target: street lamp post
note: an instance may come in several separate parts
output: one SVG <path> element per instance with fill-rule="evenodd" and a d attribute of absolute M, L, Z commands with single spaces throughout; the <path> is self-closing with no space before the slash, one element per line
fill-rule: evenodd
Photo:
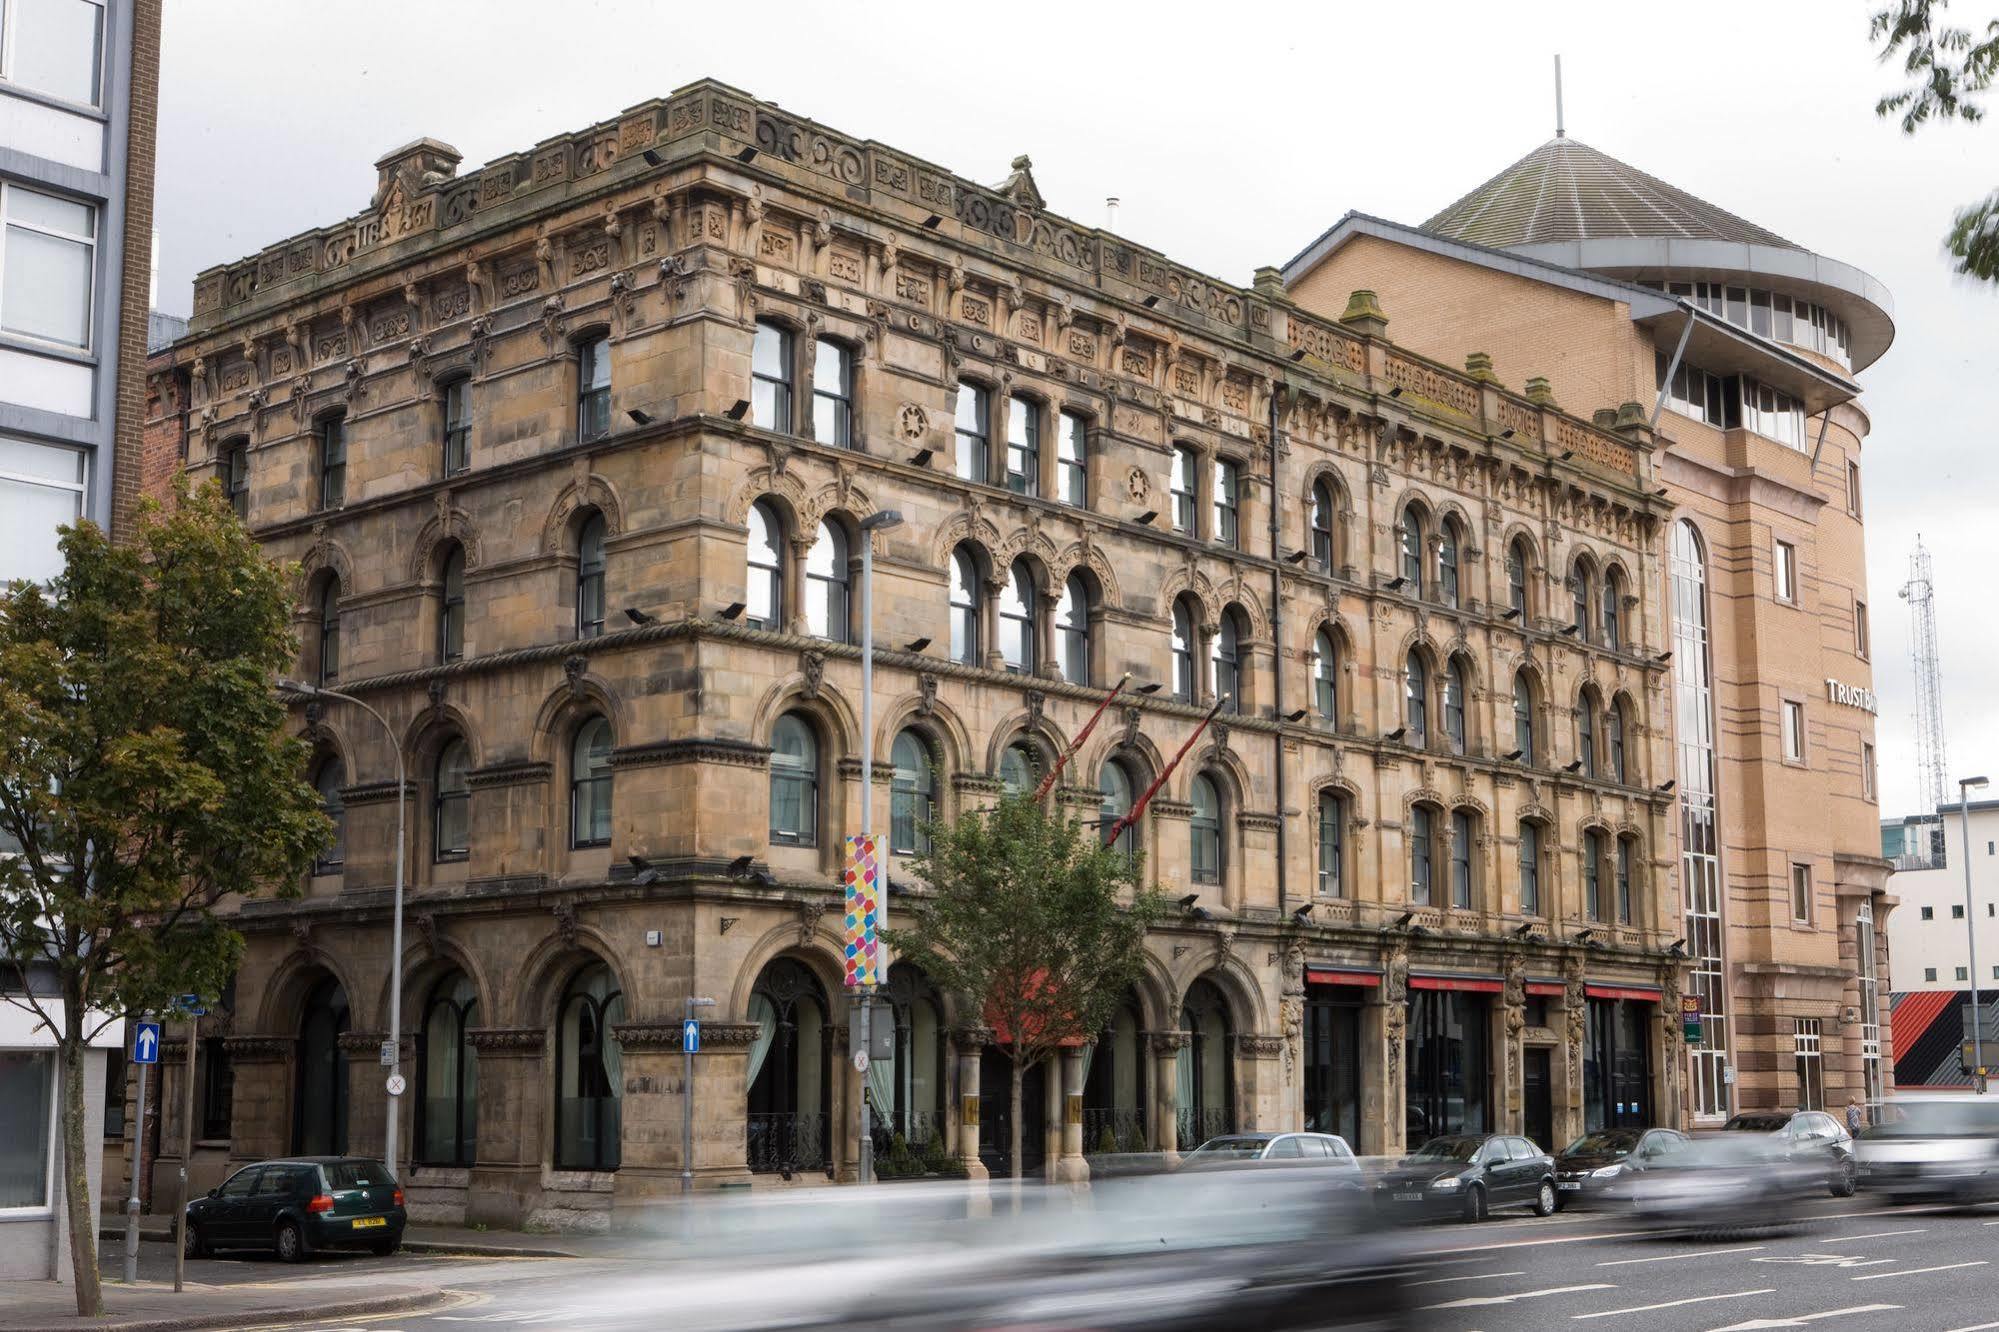
<path fill-rule="evenodd" d="M 402 949 L 406 848 L 405 844 L 407 788 L 404 758 L 400 741 L 387 719 L 374 707 L 352 695 L 320 686 L 282 679 L 277 682 L 278 690 L 310 699 L 335 699 L 356 705 L 381 724 L 395 757 L 398 794 L 392 925 L 391 977 L 388 1032 L 392 1058 L 389 1071 L 391 1079 L 400 1079 L 400 1040 L 402 985 Z M 391 1175 L 398 1177 L 399 1139 L 399 1120 L 396 1094 L 386 1094 L 385 1158 Z"/>
<path fill-rule="evenodd" d="M 872 590 L 872 534 L 892 530 L 904 522 L 899 510 L 881 510 L 860 521 L 862 561 L 861 584 L 862 657 L 861 662 L 861 771 L 860 832 L 864 837 L 872 833 L 872 768 L 874 743 L 872 705 L 873 645 Z M 859 1152 L 857 1182 L 865 1185 L 873 1180 L 871 1121 L 865 1072 L 862 1077 L 859 1112 Z M 860 1041 L 862 1051 L 871 1052 L 874 985 L 861 986 Z"/>
<path fill-rule="evenodd" d="M 1985 1094 L 1986 1080 L 1982 1072 L 1985 1065 L 1982 1053 L 1982 1014 L 1979 1001 L 1979 976 L 1975 943 L 1976 921 L 1973 899 L 1970 840 L 1968 813 L 1968 791 L 1988 787 L 1988 779 L 1983 776 L 1960 779 L 1960 811 L 1962 842 L 1961 858 L 1964 872 L 1968 953 L 1971 994 L 1974 1086 L 1977 1093 Z"/>

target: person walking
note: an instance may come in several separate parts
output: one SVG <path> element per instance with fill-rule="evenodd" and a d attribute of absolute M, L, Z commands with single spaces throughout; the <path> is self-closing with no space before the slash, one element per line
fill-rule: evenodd
<path fill-rule="evenodd" d="M 1857 1135 L 1864 1123 L 1864 1113 L 1858 1099 L 1854 1097 L 1850 1097 L 1845 1116 L 1847 1129 L 1850 1135 Z"/>

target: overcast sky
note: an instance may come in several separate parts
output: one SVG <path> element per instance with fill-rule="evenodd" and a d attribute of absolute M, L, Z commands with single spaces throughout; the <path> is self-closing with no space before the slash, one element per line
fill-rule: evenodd
<path fill-rule="evenodd" d="M 1122 196 L 1118 230 L 1195 268 L 1246 286 L 1256 265 L 1281 263 L 1349 208 L 1416 224 L 1553 134 L 1552 54 L 1563 53 L 1570 135 L 1885 282 L 1894 295 L 1897 340 L 1862 380 L 1874 428 L 1863 457 L 1884 814 L 1902 813 L 1915 801 L 1909 613 L 1897 597 L 1918 531 L 1935 557 L 1952 774 L 1999 769 L 1999 712 L 1987 695 L 1999 647 L 1992 558 L 1976 553 L 1999 514 L 1999 291 L 1953 279 L 1940 245 L 1954 207 L 1999 186 L 1999 126 L 1938 126 L 1911 140 L 1871 109 L 1895 78 L 1872 58 L 1865 0 L 1682 0 L 1676 5 L 1443 3 L 1173 4 L 849 4 L 519 3 L 515 0 L 346 0 L 334 10 L 290 0 L 184 0 L 166 7 L 159 128 L 160 307 L 185 314 L 195 272 L 366 207 L 381 153 L 425 134 L 457 146 L 468 169 L 710 75 L 857 137 L 871 137 L 990 184 L 1027 152 L 1052 210 L 1095 225 L 1107 194 Z M 1958 21 L 1981 27 L 1999 0 L 1960 0 Z"/>

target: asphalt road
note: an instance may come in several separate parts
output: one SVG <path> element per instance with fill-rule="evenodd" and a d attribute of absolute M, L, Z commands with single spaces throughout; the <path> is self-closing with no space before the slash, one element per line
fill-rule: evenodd
<path fill-rule="evenodd" d="M 1411 1288 L 1427 1332 L 1574 1329 L 1578 1332 L 1733 1332 L 1792 1327 L 1849 1332 L 1999 1332 L 1999 1211 L 1885 1206 L 1864 1196 L 1814 1203 L 1802 1223 L 1781 1233 L 1725 1238 L 1647 1235 L 1615 1213 L 1565 1212 L 1549 1219 L 1501 1215 L 1480 1226 L 1443 1224 L 1418 1228 L 1409 1237 L 1426 1262 Z M 379 1268 L 384 1279 L 407 1281 L 419 1273 L 450 1293 L 450 1305 L 425 1312 L 288 1324 L 286 1328 L 367 1329 L 371 1332 L 469 1332 L 480 1327 L 587 1328 L 669 1326 L 686 1280 L 643 1258 L 495 1260 L 324 1258 L 306 1266 L 348 1274 Z M 197 1263 L 203 1281 L 227 1279 L 213 1269 L 232 1268 L 252 1279 L 271 1279 L 292 1271 L 264 1261 Z"/>

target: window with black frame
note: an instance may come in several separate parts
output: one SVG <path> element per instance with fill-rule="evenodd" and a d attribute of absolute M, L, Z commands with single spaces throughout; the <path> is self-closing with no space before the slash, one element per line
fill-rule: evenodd
<path fill-rule="evenodd" d="M 322 811 L 332 824 L 332 835 L 316 857 L 313 873 L 321 875 L 340 873 L 344 863 L 344 804 L 342 794 L 344 783 L 344 768 L 337 756 L 326 755 L 315 767 L 312 780 L 314 788 L 319 797 Z"/>
<path fill-rule="evenodd" d="M 762 429 L 785 433 L 792 432 L 793 351 L 790 331 L 772 322 L 760 320 L 755 325 L 752 353 L 751 423 Z"/>
<path fill-rule="evenodd" d="M 1132 808 L 1137 788 L 1130 770 L 1122 760 L 1112 758 L 1105 762 L 1100 772 L 1099 835 L 1135 864 L 1138 845 L 1138 829 L 1135 823 L 1124 827 L 1116 833 L 1115 841 L 1111 841 L 1113 832 Z"/>
<path fill-rule="evenodd" d="M 435 861 L 445 862 L 463 859 L 469 854 L 470 832 L 469 749 L 462 738 L 451 737 L 440 748 L 433 768 L 432 819 Z"/>
<path fill-rule="evenodd" d="M 443 423 L 443 474 L 448 478 L 469 471 L 470 460 L 469 445 L 471 426 L 471 387 L 469 379 L 457 379 L 444 386 L 441 406 Z"/>
<path fill-rule="evenodd" d="M 747 518 L 748 535 L 746 557 L 746 626 L 766 630 L 784 629 L 783 559 L 780 542 L 784 528 L 772 506 L 765 500 L 752 505 Z"/>
<path fill-rule="evenodd" d="M 606 846 L 610 844 L 613 785 L 613 772 L 611 764 L 612 736 L 609 721 L 601 715 L 587 718 L 577 728 L 573 735 L 570 758 L 570 819 L 572 847 L 577 849 Z"/>
<path fill-rule="evenodd" d="M 770 788 L 769 838 L 773 844 L 810 846 L 817 844 L 818 810 L 818 742 L 812 726 L 796 713 L 787 713 L 778 718 L 772 732 L 769 778 Z"/>
<path fill-rule="evenodd" d="M 557 1015 L 555 1165 L 559 1170 L 616 1171 L 621 1161 L 622 1052 L 613 1029 L 624 1020 L 625 1006 L 621 988 L 606 963 L 593 961 L 576 972 L 565 989 Z"/>
<path fill-rule="evenodd" d="M 233 510 L 239 519 L 247 521 L 249 509 L 249 445 L 247 439 L 237 439 L 223 445 L 223 470 L 226 490 Z"/>
<path fill-rule="evenodd" d="M 1405 1081 L 1405 1139 L 1413 1145 L 1443 1134 L 1483 1132 L 1489 1128 L 1488 1071 L 1490 1061 L 1489 1002 L 1488 993 L 1422 986 L 1413 980 L 1408 998 L 1407 1051 Z"/>
<path fill-rule="evenodd" d="M 942 1145 L 947 1126 L 944 1110 L 948 1057 L 941 996 L 920 968 L 900 961 L 891 966 L 875 1018 L 890 1017 L 895 1031 L 894 1052 L 891 1058 L 872 1060 L 865 1076 L 867 1094 L 874 1112 L 877 1164 L 894 1158 L 897 1137 L 912 1159 L 890 1167 L 914 1173 L 914 1158 L 922 1156 L 932 1144 Z"/>
<path fill-rule="evenodd" d="M 452 972 L 433 985 L 425 1005 L 420 1031 L 415 1161 L 432 1166 L 471 1166 L 476 1158 L 478 1058 L 467 1033 L 479 1024 L 477 994 L 469 978 L 462 972 Z"/>
<path fill-rule="evenodd" d="M 606 586 L 606 524 L 602 514 L 592 510 L 577 528 L 577 555 L 575 609 L 576 635 L 580 640 L 603 635 L 606 618 L 605 594 Z"/>
<path fill-rule="evenodd" d="M 782 956 L 764 967 L 752 991 L 748 1016 L 757 1029 L 749 1053 L 746 1070 L 746 1161 L 751 1173 L 779 1173 L 787 1178 L 800 1171 L 828 1168 L 832 1071 L 829 1034 L 830 1011 L 824 989 L 808 969 L 796 959 Z"/>
<path fill-rule="evenodd" d="M 806 560 L 806 615 L 808 631 L 815 636 L 841 643 L 851 642 L 851 565 L 847 532 L 839 521 L 830 517 L 823 520 Z"/>
<path fill-rule="evenodd" d="M 345 497 L 345 475 L 347 463 L 346 419 L 344 415 L 335 414 L 321 419 L 317 425 L 316 464 L 318 487 L 318 509 L 333 510 L 343 506 Z"/>
<path fill-rule="evenodd" d="M 819 442 L 843 448 L 853 447 L 854 393 L 853 352 L 847 345 L 827 338 L 820 338 L 815 341 L 812 387 L 813 438 Z"/>
<path fill-rule="evenodd" d="M 1055 614 L 1055 629 L 1062 677 L 1066 682 L 1084 684 L 1091 683 L 1091 624 L 1093 601 L 1089 586 L 1081 574 L 1071 574 L 1063 583 Z"/>
<path fill-rule="evenodd" d="M 201 1081 L 199 1138 L 206 1141 L 226 1141 L 232 1137 L 233 1099 L 235 1072 L 224 1038 L 219 1037 L 202 1038 L 199 1054 Z"/>
<path fill-rule="evenodd" d="M 442 563 L 440 579 L 439 660 L 446 663 L 457 661 L 463 656 L 466 606 L 465 573 L 465 556 L 463 548 L 454 544 L 447 551 Z"/>
<path fill-rule="evenodd" d="M 1150 1056 L 1142 1010 L 1135 993 L 1127 991 L 1094 1043 L 1083 1047 L 1084 1075 L 1082 1121 L 1082 1150 L 1087 1157 L 1144 1152 L 1151 1148 L 1148 1119 Z"/>
<path fill-rule="evenodd" d="M 1041 461 L 1039 404 L 1024 395 L 1013 394 L 1008 401 L 1006 468 L 1006 487 L 1017 494 L 1034 496 L 1039 494 Z"/>
<path fill-rule="evenodd" d="M 891 753 L 893 769 L 890 828 L 890 849 L 892 854 L 907 856 L 927 854 L 931 846 L 927 825 L 936 820 L 936 766 L 930 743 L 921 733 L 913 729 L 904 729 L 897 734 Z"/>
<path fill-rule="evenodd" d="M 596 440 L 608 434 L 610 429 L 611 389 L 611 361 L 608 336 L 600 336 L 578 344 L 578 439 L 582 441 Z"/>
<path fill-rule="evenodd" d="M 1182 1007 L 1180 1026 L 1189 1038 L 1176 1055 L 1177 1148 L 1185 1152 L 1212 1138 L 1235 1131 L 1234 1093 L 1233 1026 L 1227 1002 L 1217 984 L 1203 976 L 1189 985 Z"/>

